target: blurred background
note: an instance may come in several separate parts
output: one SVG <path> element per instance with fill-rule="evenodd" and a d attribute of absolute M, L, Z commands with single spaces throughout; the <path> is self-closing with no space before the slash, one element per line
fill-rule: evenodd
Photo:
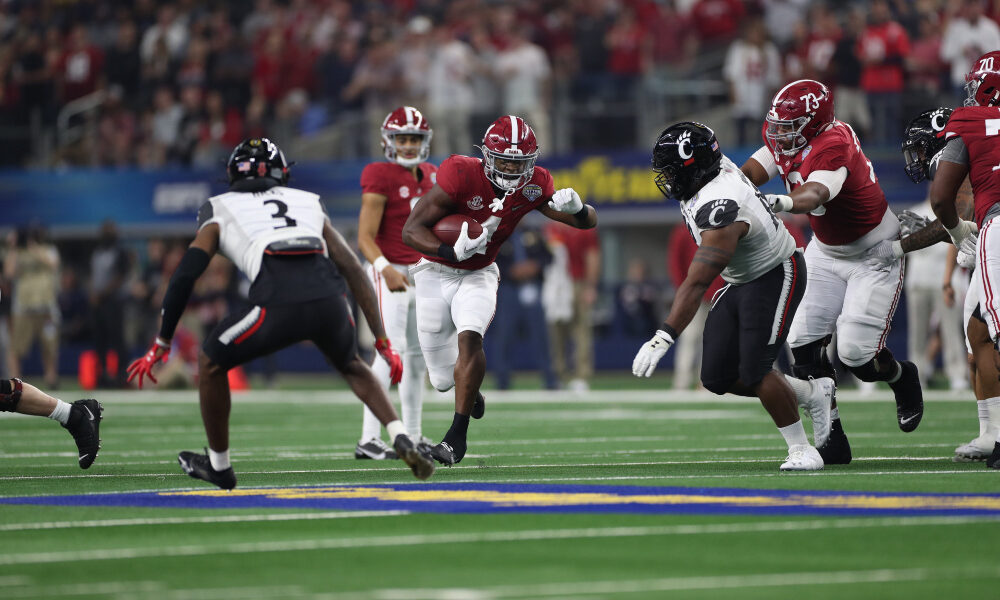
<path fill-rule="evenodd" d="M 48 385 L 122 386 L 122 366 L 141 354 L 155 333 L 163 290 L 194 231 L 197 209 L 208 196 L 223 191 L 224 162 L 233 146 L 246 136 L 270 136 L 294 162 L 291 185 L 321 194 L 337 229 L 353 237 L 360 201 L 359 173 L 367 162 L 382 159 L 378 128 L 388 111 L 405 103 L 423 110 L 434 130 L 433 162 L 455 153 L 475 155 L 485 127 L 501 114 L 518 114 L 536 130 L 542 152 L 538 164 L 553 171 L 557 187 L 574 187 L 599 212 L 599 229 L 580 234 L 527 218 L 499 261 L 504 274 L 496 323 L 486 338 L 493 386 L 542 386 L 583 392 L 605 374 L 624 377 L 635 351 L 663 319 L 693 251 L 675 203 L 662 198 L 652 183 L 648 152 L 661 129 L 678 120 L 699 120 L 715 128 L 725 153 L 739 164 L 760 146 L 763 117 L 773 92 L 795 78 L 817 78 L 834 88 L 837 117 L 853 125 L 895 211 L 922 203 L 928 189 L 906 179 L 899 147 L 904 123 L 928 107 L 960 105 L 964 74 L 977 56 L 1000 47 L 1000 1 L 906 0 L 864 2 L 792 0 L 384 0 L 0 0 L 0 227 L 4 233 L 0 310 L 0 375 L 24 375 Z M 199 282 L 177 338 L 166 384 L 191 385 L 202 334 L 244 298 L 248 284 L 221 256 Z M 901 302 L 889 345 L 904 355 L 910 323 L 924 327 L 910 354 L 921 353 L 929 383 L 960 390 L 967 386 L 961 350 L 941 355 L 940 331 L 961 328 L 960 314 L 935 299 L 911 311 Z M 287 373 L 329 373 L 318 352 L 297 346 L 245 369 L 252 385 L 270 385 Z M 700 350 L 696 323 L 667 362 L 672 386 L 696 387 Z M 930 286 L 938 297 L 947 258 L 934 255 L 906 290 Z M 810 238 L 807 220 L 788 221 L 801 245 Z"/>

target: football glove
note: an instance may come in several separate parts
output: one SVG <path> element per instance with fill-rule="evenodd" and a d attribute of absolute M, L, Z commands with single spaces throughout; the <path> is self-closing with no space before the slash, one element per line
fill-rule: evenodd
<path fill-rule="evenodd" d="M 375 343 L 375 348 L 390 367 L 390 380 L 391 384 L 396 384 L 400 382 L 403 372 L 403 364 L 400 356 L 392 347 L 388 338 L 378 338 Z"/>
<path fill-rule="evenodd" d="M 883 271 L 888 271 L 904 254 L 900 240 L 884 240 L 866 251 L 864 255 L 866 265 L 876 270 Z"/>
<path fill-rule="evenodd" d="M 650 377 L 655 370 L 658 363 L 670 348 L 674 342 L 673 336 L 662 330 L 657 330 L 653 338 L 644 344 L 640 349 L 634 358 L 632 370 L 634 376 L 641 377 Z"/>
<path fill-rule="evenodd" d="M 547 205 L 552 209 L 562 213 L 575 214 L 582 210 L 583 203 L 578 193 L 572 188 L 565 188 L 556 190 L 551 199 Z"/>
<path fill-rule="evenodd" d="M 924 228 L 930 223 L 930 219 L 924 216 L 909 210 L 904 210 L 898 216 L 901 228 L 901 238 Z"/>
<path fill-rule="evenodd" d="M 977 226 L 974 222 L 962 220 L 960 219 L 958 223 L 954 228 L 946 229 L 955 246 L 960 248 L 964 240 L 969 236 L 975 234 L 978 230 Z"/>
<path fill-rule="evenodd" d="M 975 268 L 976 262 L 978 239 L 978 233 L 966 237 L 958 247 L 956 262 L 959 266 L 970 270 Z"/>
<path fill-rule="evenodd" d="M 485 254 L 486 246 L 488 242 L 488 232 L 485 228 L 478 237 L 473 239 L 468 236 L 468 222 L 463 222 L 459 236 L 453 247 L 456 257 L 457 262 L 461 262 L 476 254 Z"/>
<path fill-rule="evenodd" d="M 487 241 L 491 240 L 499 225 L 501 218 L 495 215 L 492 215 L 481 224 L 483 229 L 487 234 Z M 481 253 L 485 253 L 485 247 L 484 247 Z"/>
<path fill-rule="evenodd" d="M 766 197 L 770 204 L 773 212 L 786 212 L 791 210 L 793 206 L 793 201 L 790 196 L 781 194 L 768 194 Z"/>
<path fill-rule="evenodd" d="M 137 359 L 130 364 L 127 370 L 128 374 L 127 382 L 131 383 L 134 378 L 138 376 L 137 384 L 140 390 L 143 385 L 143 377 L 145 376 L 154 383 L 159 383 L 152 373 L 152 369 L 158 362 L 166 363 L 169 358 L 171 347 L 169 343 L 157 337 L 152 345 L 145 355 L 141 358 Z"/>

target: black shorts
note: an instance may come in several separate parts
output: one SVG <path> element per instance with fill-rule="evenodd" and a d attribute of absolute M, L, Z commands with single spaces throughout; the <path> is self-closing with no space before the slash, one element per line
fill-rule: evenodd
<path fill-rule="evenodd" d="M 215 363 L 227 370 L 259 357 L 270 354 L 297 342 L 312 341 L 334 367 L 341 369 L 358 354 L 355 325 L 348 301 L 342 294 L 303 302 L 263 306 L 253 305 L 228 316 L 218 324 L 204 342 L 203 348 L 207 356 Z"/>
<path fill-rule="evenodd" d="M 704 331 L 701 379 L 705 388 L 717 394 L 725 394 L 737 380 L 750 387 L 759 383 L 772 368 L 780 350 L 784 344 L 795 312 L 804 294 L 806 283 L 806 267 L 802 252 L 796 251 L 787 259 L 757 279 L 746 284 L 726 286 L 720 292 L 708 315 Z"/>

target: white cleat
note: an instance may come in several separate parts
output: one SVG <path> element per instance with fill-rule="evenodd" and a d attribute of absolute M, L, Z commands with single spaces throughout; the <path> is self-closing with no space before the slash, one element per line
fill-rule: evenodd
<path fill-rule="evenodd" d="M 780 471 L 812 471 L 824 469 L 824 462 L 816 448 L 807 444 L 794 445 L 789 448 L 789 454 L 785 461 L 780 467 Z"/>
<path fill-rule="evenodd" d="M 802 409 L 809 415 L 812 422 L 814 440 L 814 447 L 822 447 L 829 439 L 831 427 L 831 411 L 836 392 L 836 384 L 832 378 L 825 377 L 810 380 L 812 392 L 809 399 L 808 404 L 803 404 Z"/>
<path fill-rule="evenodd" d="M 966 462 L 985 461 L 990 456 L 993 451 L 994 443 L 991 439 L 984 435 L 976 438 L 967 443 L 960 446 L 955 449 L 954 462 Z"/>

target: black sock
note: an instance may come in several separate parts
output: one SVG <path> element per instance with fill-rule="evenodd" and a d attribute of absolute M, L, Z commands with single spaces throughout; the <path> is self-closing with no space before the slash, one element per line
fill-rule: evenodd
<path fill-rule="evenodd" d="M 464 449 L 466 445 L 466 440 L 470 419 L 470 415 L 462 415 L 456 412 L 453 418 L 453 422 L 450 428 L 444 437 L 443 441 L 446 442 L 454 448 L 460 447 Z"/>

